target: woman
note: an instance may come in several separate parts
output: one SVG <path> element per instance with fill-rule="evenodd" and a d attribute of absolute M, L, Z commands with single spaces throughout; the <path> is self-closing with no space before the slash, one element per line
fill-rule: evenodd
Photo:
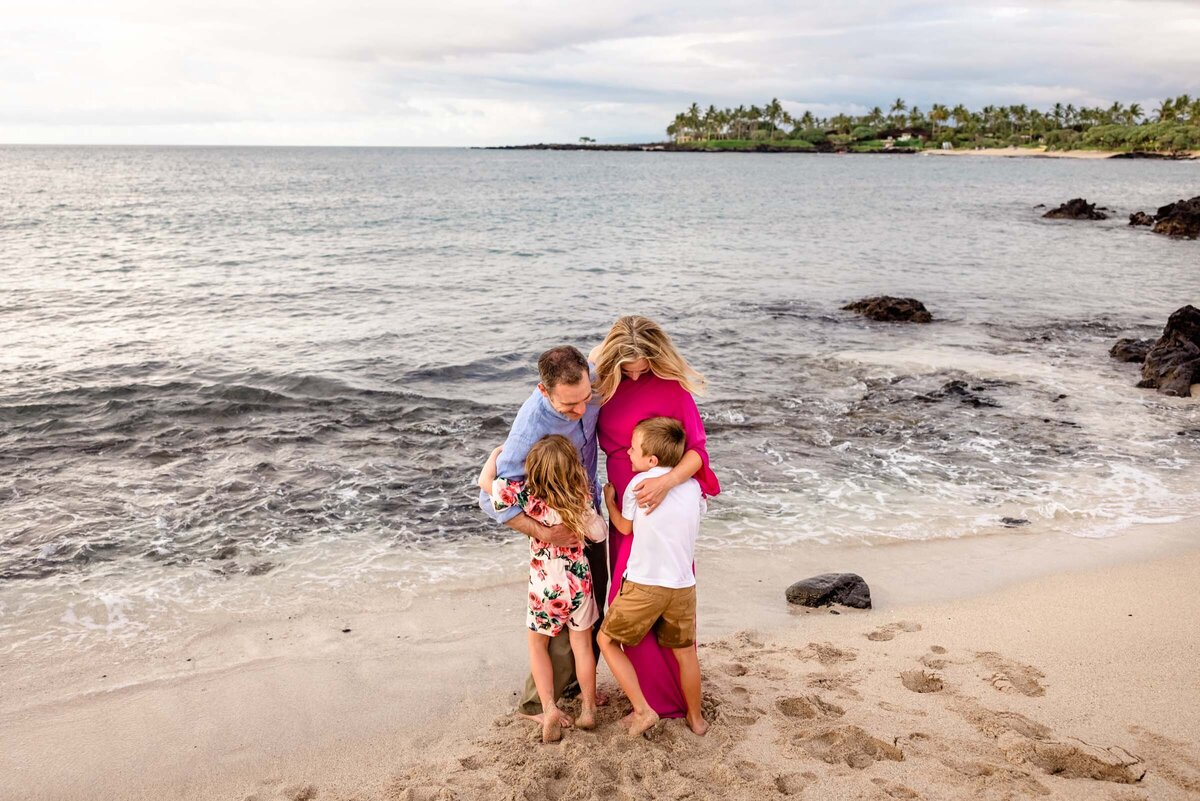
<path fill-rule="evenodd" d="M 665 416 L 679 419 L 684 426 L 688 449 L 682 461 L 666 475 L 644 481 L 636 491 L 639 505 L 652 512 L 674 486 L 694 477 L 708 497 L 720 493 L 719 484 L 708 463 L 705 431 L 692 394 L 703 391 L 704 378 L 691 368 L 659 325 L 645 317 L 629 316 L 618 318 L 601 344 L 589 355 L 597 376 L 593 387 L 602 402 L 598 423 L 599 443 L 607 455 L 607 476 L 620 498 L 634 474 L 629 456 L 633 428 L 646 417 Z M 678 666 L 669 651 L 660 647 L 655 637 L 646 636 L 638 645 L 625 648 L 649 704 L 660 717 L 685 717 L 686 705 L 679 682 Z M 610 604 L 619 591 L 633 539 L 610 527 Z"/>

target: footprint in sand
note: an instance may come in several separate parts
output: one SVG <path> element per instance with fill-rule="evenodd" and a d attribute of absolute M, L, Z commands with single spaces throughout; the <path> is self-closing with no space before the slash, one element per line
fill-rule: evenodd
<path fill-rule="evenodd" d="M 917 799 L 921 797 L 912 789 L 898 783 L 888 781 L 882 778 L 875 777 L 871 780 L 875 784 L 889 796 L 893 798 L 902 799 Z"/>
<path fill-rule="evenodd" d="M 899 621 L 881 627 L 865 635 L 868 640 L 875 641 L 889 641 L 893 639 L 898 632 L 916 632 L 922 630 L 922 626 L 917 623 L 909 621 Z"/>
<path fill-rule="evenodd" d="M 905 688 L 916 693 L 930 693 L 939 692 L 944 689 L 944 682 L 939 676 L 920 670 L 911 670 L 900 673 L 901 680 Z"/>
<path fill-rule="evenodd" d="M 774 784 L 777 791 L 784 796 L 800 795 L 804 790 L 808 783 L 802 774 L 796 773 L 789 773 L 776 776 L 774 780 Z"/>
<path fill-rule="evenodd" d="M 829 764 L 843 763 L 855 769 L 863 769 L 876 762 L 885 760 L 902 761 L 904 756 L 901 750 L 893 745 L 872 736 L 857 726 L 849 725 L 826 730 L 814 735 L 796 738 L 793 742 L 810 755 Z"/>
<path fill-rule="evenodd" d="M 833 664 L 855 660 L 857 656 L 855 651 L 836 647 L 831 643 L 810 643 L 804 647 L 794 652 L 796 657 L 807 660 L 815 659 L 822 664 Z"/>
<path fill-rule="evenodd" d="M 998 691 L 1006 693 L 1017 693 L 1031 697 L 1045 696 L 1045 689 L 1039 681 L 1046 676 L 1035 667 L 1007 659 L 994 652 L 978 652 L 976 657 L 985 667 L 995 672 L 988 680 Z"/>
<path fill-rule="evenodd" d="M 748 668 L 744 665 L 737 662 L 722 665 L 720 670 L 728 676 L 737 677 L 745 676 L 748 672 Z"/>
<path fill-rule="evenodd" d="M 1200 756 L 1191 746 L 1155 733 L 1138 726 L 1131 726 L 1128 731 L 1138 738 L 1140 750 L 1146 751 L 1153 761 L 1155 773 L 1165 780 L 1187 792 L 1200 796 Z"/>
<path fill-rule="evenodd" d="M 849 674 L 832 671 L 825 671 L 808 677 L 807 686 L 814 689 L 832 691 L 841 697 L 859 701 L 862 697 L 855 687 L 859 681 L 858 677 L 853 674 Z"/>
<path fill-rule="evenodd" d="M 841 717 L 845 711 L 842 707 L 825 701 L 815 694 L 801 697 L 789 697 L 778 699 L 775 707 L 788 718 L 813 719 L 819 717 Z"/>
<path fill-rule="evenodd" d="M 1014 736 L 1008 736 L 1000 740 L 1001 749 L 1010 762 L 1029 762 L 1050 775 L 1066 778 L 1088 779 L 1126 784 L 1133 784 L 1140 781 L 1146 773 L 1142 759 L 1118 747 L 1101 748 L 1078 740 L 1074 742 L 1040 742 Z"/>

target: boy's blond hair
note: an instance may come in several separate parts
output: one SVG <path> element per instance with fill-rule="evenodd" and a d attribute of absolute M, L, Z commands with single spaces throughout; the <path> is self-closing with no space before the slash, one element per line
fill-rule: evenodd
<path fill-rule="evenodd" d="M 682 424 L 674 418 L 660 416 L 643 420 L 635 426 L 634 431 L 642 434 L 642 452 L 656 457 L 660 466 L 673 467 L 679 464 L 686 451 L 686 437 Z"/>

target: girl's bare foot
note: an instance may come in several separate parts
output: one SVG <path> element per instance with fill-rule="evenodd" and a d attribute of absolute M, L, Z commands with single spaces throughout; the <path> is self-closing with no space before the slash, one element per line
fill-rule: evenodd
<path fill-rule="evenodd" d="M 575 724 L 579 729 L 588 730 L 595 728 L 595 707 L 590 707 L 584 704 L 577 719 L 576 718 Z"/>
<path fill-rule="evenodd" d="M 631 736 L 637 736 L 642 734 L 647 731 L 659 722 L 659 716 L 654 710 L 649 708 L 641 713 L 634 712 L 631 717 L 629 731 Z"/>
<path fill-rule="evenodd" d="M 700 716 L 698 716 L 694 719 L 687 717 L 687 723 L 692 732 L 699 736 L 704 736 L 707 732 L 709 728 L 709 724 Z"/>
<path fill-rule="evenodd" d="M 634 713 L 632 711 L 619 720 L 619 724 L 624 728 L 628 729 L 634 717 Z"/>
<path fill-rule="evenodd" d="M 557 710 L 553 710 L 543 713 L 542 732 L 542 742 L 547 744 L 559 741 L 562 737 L 562 713 Z"/>

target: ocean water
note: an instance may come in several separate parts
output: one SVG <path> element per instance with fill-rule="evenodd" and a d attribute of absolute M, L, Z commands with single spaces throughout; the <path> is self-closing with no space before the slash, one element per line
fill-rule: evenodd
<path fill-rule="evenodd" d="M 1200 246 L 1126 227 L 1126 214 L 1200 193 L 1200 163 L 846 156 L 357 149 L 3 147 L 0 162 L 0 653 L 60 642 L 77 649 L 103 638 L 162 636 L 199 611 L 287 603 L 287 596 L 382 584 L 415 592 L 432 582 L 493 580 L 519 572 L 520 549 L 475 509 L 474 474 L 535 382 L 536 354 L 560 342 L 591 348 L 619 314 L 642 313 L 660 320 L 711 386 L 701 402 L 714 467 L 725 487 L 705 525 L 701 547 L 775 548 L 797 543 L 877 542 L 996 534 L 1006 517 L 1028 520 L 1029 535 L 1119 536 L 1133 522 L 1178 520 L 1200 508 L 1200 403 L 1135 389 L 1138 367 L 1112 362 L 1106 351 L 1118 336 L 1155 336 L 1173 309 L 1200 301 Z M 879 292 L 921 298 L 938 320 L 927 327 L 871 324 L 838 309 L 848 301 Z M 1115 210 L 1106 222 L 1046 222 L 1035 207 L 1082 196 Z"/>

